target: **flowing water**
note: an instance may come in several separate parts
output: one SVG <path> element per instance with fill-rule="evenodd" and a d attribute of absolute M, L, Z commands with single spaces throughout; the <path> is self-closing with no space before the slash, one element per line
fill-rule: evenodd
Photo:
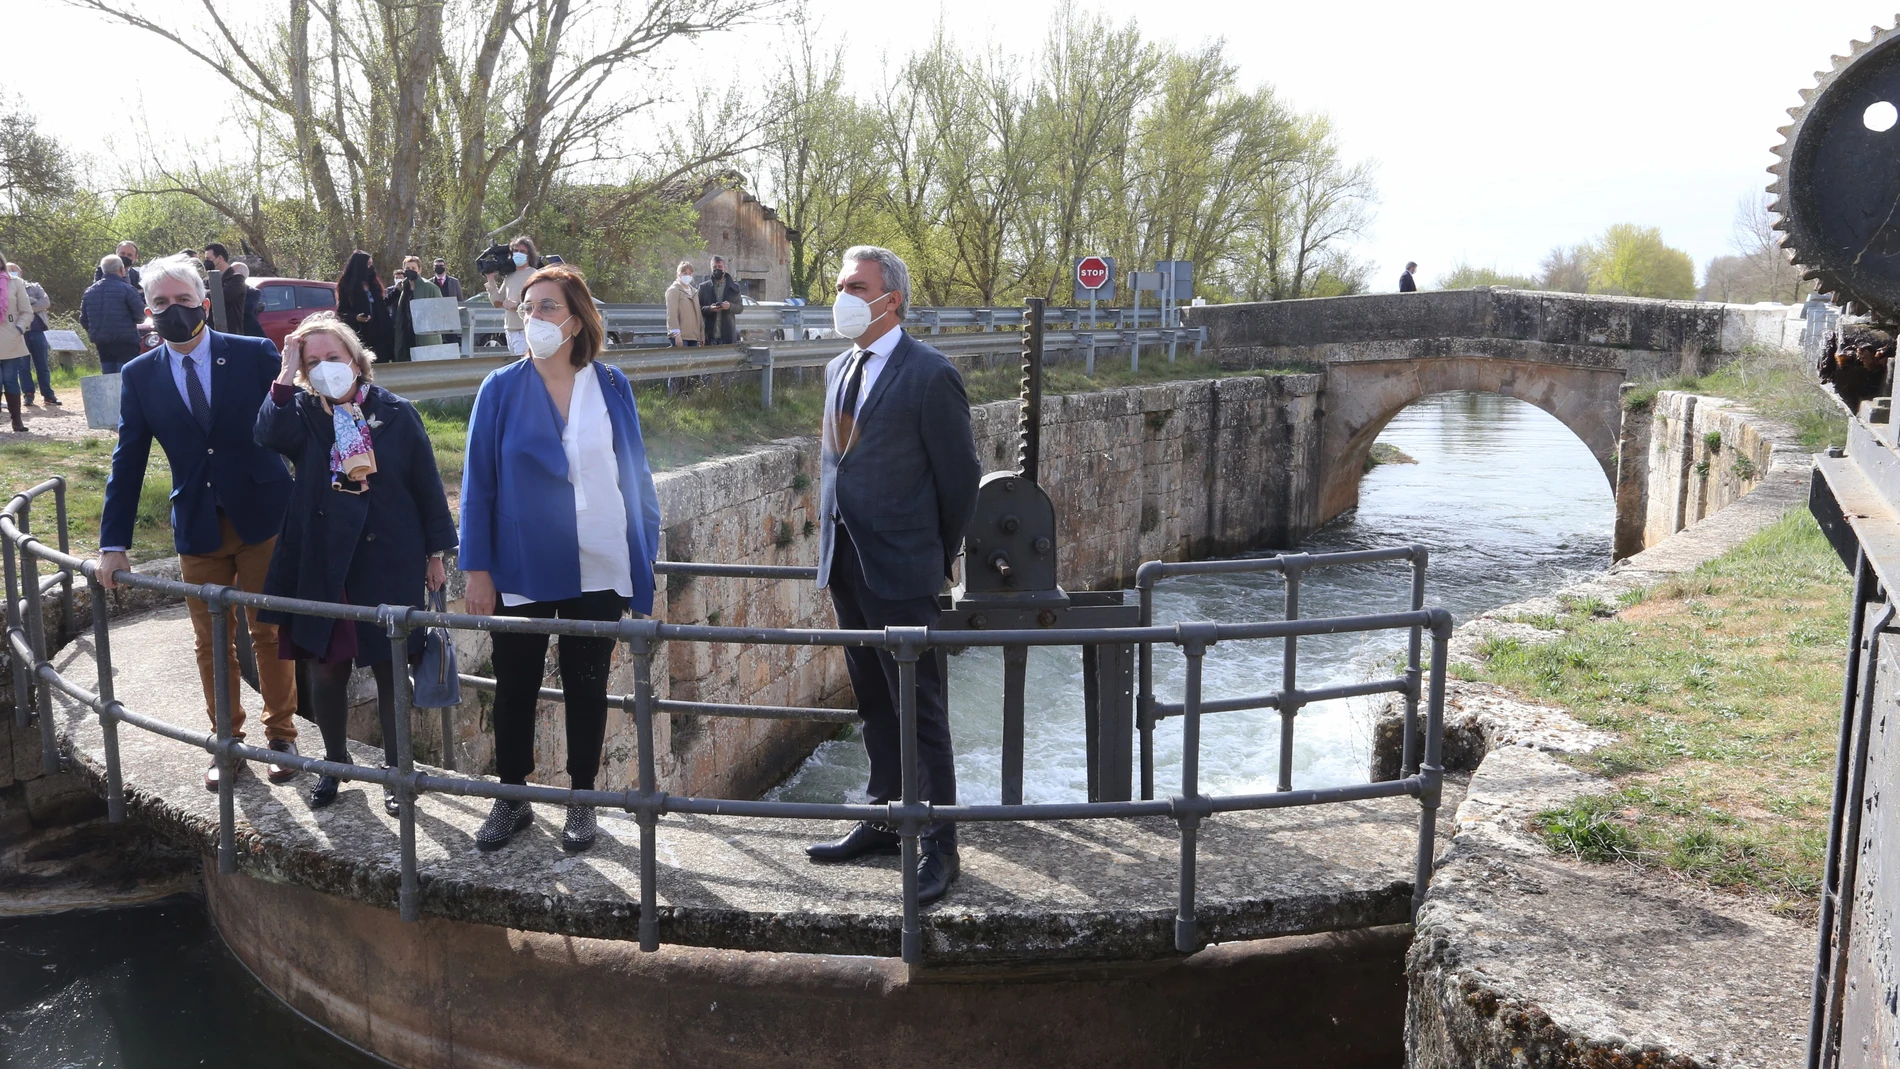
<path fill-rule="evenodd" d="M 298 1018 L 257 985 L 220 942 L 197 904 L 187 902 L 134 910 L 0 921 L 0 1065 L 37 1068 L 254 1065 L 360 1067 L 380 1065 Z M 1418 462 L 1382 465 L 1366 475 L 1359 508 L 1301 543 L 1309 553 L 1421 542 L 1432 550 L 1426 599 L 1462 618 L 1546 592 L 1609 563 L 1614 507 L 1606 481 L 1585 447 L 1560 423 L 1529 404 L 1488 394 L 1456 393 L 1429 397 L 1400 414 L 1380 437 Z M 1041 649 L 1030 652 L 1024 796 L 1033 803 L 1085 798 L 1080 664 L 1074 650 Z M 951 659 L 951 705 L 961 801 L 1000 799 L 1000 651 L 980 649 Z M 1365 780 L 1373 698 L 1311 706 L 1300 714 L 1295 734 L 1295 785 L 1303 788 Z M 1280 720 L 1271 710 L 1207 715 L 1203 725 L 1202 790 L 1214 793 L 1272 789 L 1276 776 Z M 1155 619 L 1240 621 L 1282 616 L 1283 584 L 1276 575 L 1171 579 L 1158 590 Z M 1341 615 L 1408 608 L 1409 566 L 1389 564 L 1311 572 L 1302 583 L 1302 615 Z M 1390 675 L 1403 656 L 1404 633 L 1301 639 L 1301 683 L 1308 687 Z M 825 743 L 774 796 L 802 800 L 861 799 L 866 770 L 863 747 L 854 734 Z M 1268 692 L 1278 687 L 1281 654 L 1276 642 L 1217 645 L 1206 658 L 1205 693 L 1210 698 Z M 1166 794 L 1180 780 L 1180 721 L 1170 719 L 1157 732 L 1157 791 Z M 1178 655 L 1160 651 L 1155 681 L 1161 700 L 1180 700 L 1182 663 Z"/>
<path fill-rule="evenodd" d="M 1418 462 L 1381 464 L 1364 477 L 1360 507 L 1307 538 L 1297 549 L 1315 553 L 1421 543 L 1430 548 L 1426 604 L 1446 607 L 1459 619 L 1540 594 L 1608 566 L 1615 507 L 1606 478 L 1586 447 L 1562 423 L 1528 403 L 1491 394 L 1461 392 L 1430 396 L 1399 414 L 1379 437 Z M 1026 697 L 1024 800 L 1031 803 L 1086 800 L 1083 686 L 1078 650 L 1036 647 L 1030 651 Z M 998 649 L 978 649 L 950 658 L 950 702 L 960 802 L 1000 802 L 1002 656 Z M 1294 732 L 1294 786 L 1299 789 L 1364 781 L 1368 777 L 1370 726 L 1381 697 L 1318 703 L 1300 712 Z M 1204 793 L 1244 793 L 1274 789 L 1282 719 L 1272 709 L 1209 714 L 1203 719 L 1200 783 Z M 1284 616 L 1284 581 L 1276 574 L 1172 578 L 1156 589 L 1155 621 L 1257 621 Z M 1313 570 L 1301 580 L 1302 616 L 1362 614 L 1410 608 L 1410 565 L 1394 563 Z M 1303 638 L 1299 645 L 1300 685 L 1308 688 L 1396 675 L 1406 650 L 1404 631 Z M 856 732 L 825 743 L 773 796 L 793 800 L 862 800 L 868 764 Z M 1215 645 L 1203 665 L 1206 699 L 1266 693 L 1279 688 L 1282 652 L 1277 640 Z M 1156 793 L 1166 794 L 1180 783 L 1182 723 L 1177 717 L 1156 728 Z M 1185 661 L 1173 648 L 1158 646 L 1154 686 L 1160 701 L 1181 701 Z"/>

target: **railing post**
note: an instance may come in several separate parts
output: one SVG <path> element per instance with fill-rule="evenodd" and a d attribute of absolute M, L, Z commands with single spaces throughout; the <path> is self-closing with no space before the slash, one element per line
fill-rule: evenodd
<path fill-rule="evenodd" d="M 419 879 L 417 869 L 415 826 L 416 791 L 413 756 L 412 698 L 408 671 L 408 609 L 384 604 L 377 610 L 383 619 L 390 644 L 394 704 L 394 725 L 398 776 L 394 789 L 398 802 L 400 867 L 399 914 L 404 923 L 419 920 Z"/>
<path fill-rule="evenodd" d="M 61 554 L 70 555 L 69 529 L 66 495 L 66 479 L 62 476 L 55 476 L 54 487 L 58 544 Z M 60 634 L 63 638 L 73 633 L 74 584 L 72 570 L 62 567 L 60 571 L 62 579 Z"/>
<path fill-rule="evenodd" d="M 30 698 L 38 715 L 43 775 L 58 774 L 59 764 L 56 733 L 51 714 L 51 695 L 48 686 L 38 678 L 39 666 L 46 663 L 48 645 L 45 632 L 44 609 L 39 580 L 38 560 L 31 548 L 37 539 L 28 536 L 19 543 L 21 575 L 25 604 L 25 631 L 32 655 L 32 664 L 26 667 L 26 673 L 31 684 Z M 27 535 L 30 503 L 25 502 L 19 511 L 20 529 Z"/>
<path fill-rule="evenodd" d="M 460 338 L 461 358 L 466 359 L 472 358 L 475 337 L 472 313 L 468 307 L 463 306 L 458 309 L 461 329 Z"/>
<path fill-rule="evenodd" d="M 1439 609 L 1433 611 L 1433 641 L 1431 657 L 1431 673 L 1423 763 L 1419 775 L 1423 781 L 1419 795 L 1421 814 L 1412 914 L 1415 921 L 1429 886 L 1435 848 L 1435 823 L 1442 785 L 1442 729 L 1448 642 L 1451 636 L 1452 622 L 1449 612 Z"/>
<path fill-rule="evenodd" d="M 1178 952 L 1190 953 L 1197 949 L 1199 937 L 1196 913 L 1197 837 L 1201 816 L 1194 804 L 1199 798 L 1198 779 L 1202 694 L 1203 657 L 1210 640 L 1206 634 L 1212 625 L 1178 625 L 1176 638 L 1186 657 L 1186 682 L 1183 703 L 1183 759 L 1181 795 L 1176 817 L 1179 830 L 1179 863 L 1177 915 L 1175 923 L 1175 945 Z"/>
<path fill-rule="evenodd" d="M 1418 747 L 1417 743 L 1423 626 L 1416 625 L 1410 629 L 1405 677 L 1407 681 L 1402 745 L 1401 778 L 1415 775 L 1418 770 Z M 1412 608 L 1414 612 L 1423 610 L 1428 552 L 1424 545 L 1413 545 Z"/>
<path fill-rule="evenodd" d="M 1207 327 L 1204 325 L 1195 328 L 1194 341 L 1194 355 L 1197 360 L 1202 356 L 1203 346 L 1207 338 Z"/>
<path fill-rule="evenodd" d="M 1095 335 L 1091 332 L 1081 332 L 1075 336 L 1084 353 L 1085 375 L 1092 378 L 1095 374 Z"/>
<path fill-rule="evenodd" d="M 4 557 L 4 568 L 7 596 L 5 610 L 6 625 L 8 637 L 6 651 L 11 667 L 15 711 L 14 726 L 16 730 L 24 730 L 30 723 L 29 705 L 30 695 L 27 669 L 23 665 L 13 638 L 17 633 L 22 639 L 26 638 L 20 607 L 22 595 L 16 563 L 16 547 L 13 538 L 0 539 L 0 552 Z"/>
<path fill-rule="evenodd" d="M 214 760 L 219 770 L 219 835 L 218 862 L 220 874 L 236 873 L 234 791 L 238 764 L 233 749 L 231 695 L 230 634 L 229 607 L 224 595 L 224 587 L 207 584 L 201 596 L 211 616 L 213 655 Z"/>
<path fill-rule="evenodd" d="M 117 727 L 118 721 L 110 648 L 108 597 L 95 572 L 89 581 L 94 651 L 98 681 L 99 715 L 106 768 L 108 821 L 116 824 L 124 819 L 125 811 Z"/>
<path fill-rule="evenodd" d="M 1294 757 L 1294 729 L 1296 717 L 1301 707 L 1298 696 L 1297 671 L 1298 639 L 1290 634 L 1283 641 L 1282 683 L 1280 701 L 1281 729 L 1277 792 L 1292 791 L 1292 773 Z M 1283 558 L 1286 588 L 1285 619 L 1290 621 L 1299 619 L 1300 581 L 1305 555 L 1299 554 Z"/>
<path fill-rule="evenodd" d="M 900 821 L 903 912 L 900 958 L 908 965 L 922 964 L 922 947 L 918 879 L 920 822 L 911 810 L 918 802 L 918 750 L 916 728 L 917 666 L 922 650 L 913 633 L 924 629 L 886 627 L 886 649 L 895 644 L 893 655 L 899 667 L 899 702 L 902 817 Z"/>
<path fill-rule="evenodd" d="M 1176 349 L 1179 331 L 1172 329 L 1167 329 L 1162 332 L 1167 344 L 1168 362 L 1172 365 L 1176 360 Z"/>
<path fill-rule="evenodd" d="M 1140 796 L 1143 801 L 1152 800 L 1154 793 L 1154 743 L 1153 642 L 1145 641 L 1138 644 L 1138 680 L 1137 713 L 1140 738 Z M 1137 583 L 1139 607 L 1138 626 L 1145 628 L 1152 625 L 1155 577 L 1148 575 L 1144 569 L 1137 572 Z"/>
<path fill-rule="evenodd" d="M 638 775 L 640 800 L 635 813 L 640 833 L 640 861 L 639 874 L 640 912 L 638 922 L 639 946 L 644 951 L 656 951 L 659 947 L 657 904 L 657 818 L 659 805 L 653 723 L 654 702 L 651 678 L 652 637 L 657 631 L 657 623 L 650 620 L 629 621 L 626 628 L 634 676 L 634 708 L 638 748 Z"/>
<path fill-rule="evenodd" d="M 748 363 L 761 368 L 761 396 L 762 408 L 769 411 L 773 406 L 774 357 L 772 347 L 747 347 L 745 351 Z"/>

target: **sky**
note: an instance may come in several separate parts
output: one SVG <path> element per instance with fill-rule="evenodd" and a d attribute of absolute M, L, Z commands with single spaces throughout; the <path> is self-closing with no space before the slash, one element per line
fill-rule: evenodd
<path fill-rule="evenodd" d="M 1894 18 L 1894 0 L 1837 0 L 1808 6 L 1761 0 L 1600 0 L 1588 6 L 1507 2 L 1290 4 L 1269 0 L 1210 9 L 1132 0 L 1097 0 L 1083 5 L 1119 21 L 1135 20 L 1151 38 L 1191 47 L 1221 35 L 1247 86 L 1269 82 L 1293 106 L 1330 115 L 1348 157 L 1375 161 L 1379 196 L 1371 226 L 1353 248 L 1373 264 L 1372 289 L 1393 290 L 1404 262 L 1416 259 L 1427 282 L 1461 262 L 1529 275 L 1552 247 L 1579 243 L 1617 222 L 1652 225 L 1701 265 L 1729 250 L 1738 201 L 1761 193 L 1787 111 L 1832 56 Z M 183 150 L 232 95 L 230 88 L 169 45 L 50 0 L 3 0 L 32 48 L 10 50 L 0 88 L 22 95 L 50 132 L 104 162 L 152 150 Z M 809 0 L 823 32 L 845 46 L 850 75 L 867 96 L 883 66 L 927 42 L 940 15 L 960 41 L 1031 53 L 1046 33 L 1057 0 L 958 0 L 953 6 L 899 5 L 896 11 L 836 0 Z M 671 76 L 680 90 L 770 69 L 786 40 L 774 27 L 755 27 L 695 45 Z"/>

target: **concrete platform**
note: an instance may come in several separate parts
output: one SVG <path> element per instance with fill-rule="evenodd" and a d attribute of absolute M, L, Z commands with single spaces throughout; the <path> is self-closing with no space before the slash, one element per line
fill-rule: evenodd
<path fill-rule="evenodd" d="M 1171 822 L 1157 819 L 967 826 L 962 833 L 963 876 L 950 896 L 924 913 L 925 952 L 933 963 L 1172 958 L 1177 835 Z M 829 822 L 669 816 L 658 825 L 660 934 L 665 943 L 734 950 L 891 956 L 899 952 L 900 875 L 895 858 L 848 866 L 812 865 L 803 854 L 805 844 L 842 833 L 843 825 Z M 1203 824 L 1199 849 L 1200 917 L 1206 942 L 1228 942 L 1398 924 L 1408 921 L 1418 808 L 1410 799 L 1223 816 Z M 542 808 L 533 828 L 493 855 L 476 850 L 472 836 L 488 809 L 482 800 L 425 795 L 417 825 L 423 912 L 434 917 L 570 936 L 633 940 L 637 926 L 638 828 L 630 816 L 602 810 L 600 842 L 587 854 L 569 857 L 557 847 L 561 813 Z M 335 806 L 315 812 L 304 802 L 309 777 L 279 788 L 254 771 L 239 778 L 236 797 L 241 872 L 393 910 L 398 882 L 397 826 L 381 809 L 378 786 L 347 786 Z M 203 723 L 203 705 L 185 609 L 179 606 L 116 621 L 112 632 L 117 694 L 133 709 L 191 727 Z M 210 854 L 217 839 L 217 798 L 200 784 L 209 757 L 199 750 L 122 726 L 119 741 L 128 807 L 141 820 Z M 103 782 L 103 749 L 96 717 L 56 695 L 54 712 L 77 768 Z M 82 636 L 57 656 L 58 670 L 91 689 L 97 677 L 90 640 Z M 306 754 L 318 751 L 315 726 L 300 721 Z M 380 761 L 379 752 L 360 746 L 359 763 Z M 1443 812 L 1448 815 L 1461 796 L 1448 789 Z M 257 696 L 245 694 L 255 724 Z"/>

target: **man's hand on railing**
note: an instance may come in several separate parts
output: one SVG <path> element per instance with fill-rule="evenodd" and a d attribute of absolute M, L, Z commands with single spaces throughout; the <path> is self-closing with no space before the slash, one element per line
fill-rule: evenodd
<path fill-rule="evenodd" d="M 131 571 L 131 566 L 127 554 L 120 551 L 102 551 L 99 555 L 96 576 L 101 586 L 106 589 L 114 589 L 119 585 L 112 578 L 113 573 L 120 570 Z"/>
<path fill-rule="evenodd" d="M 493 615 L 496 604 L 496 593 L 490 573 L 486 571 L 471 570 L 465 573 L 466 581 L 465 604 L 466 611 L 472 615 Z"/>

